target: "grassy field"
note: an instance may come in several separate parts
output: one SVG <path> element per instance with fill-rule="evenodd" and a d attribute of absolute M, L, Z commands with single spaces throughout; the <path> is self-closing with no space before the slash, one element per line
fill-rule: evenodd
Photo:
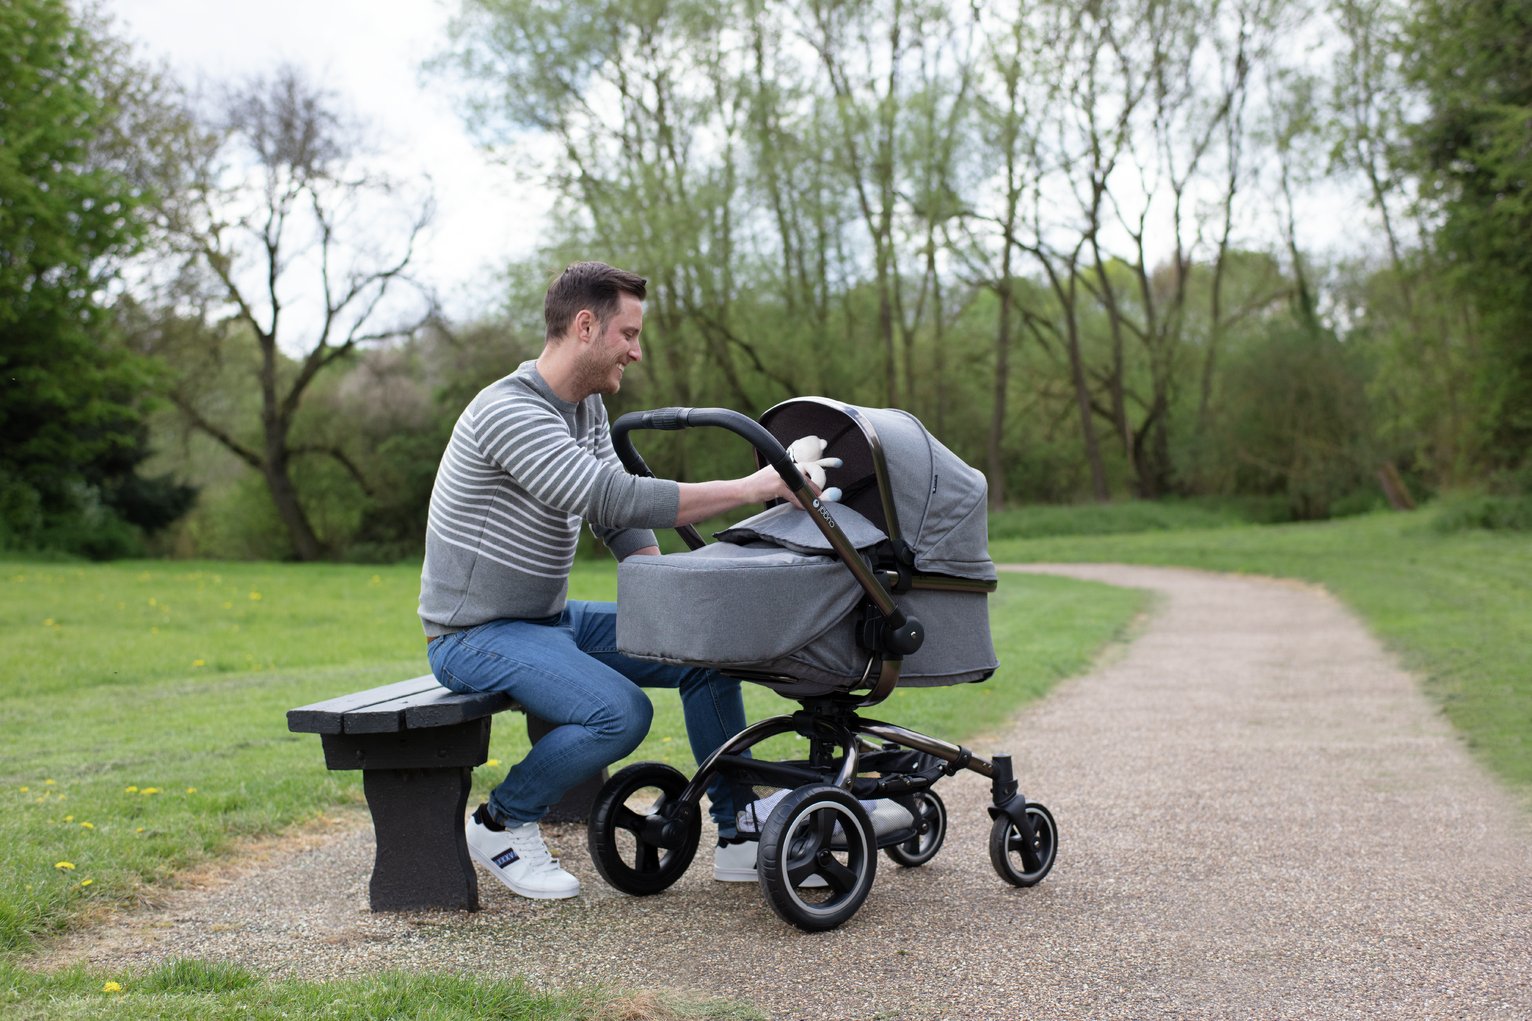
<path fill-rule="evenodd" d="M 1440 511 L 1429 510 L 1406 514 L 1383 513 L 1316 524 L 1144 531 L 1137 534 L 1047 535 L 1025 538 L 1029 525 L 1040 532 L 1049 522 L 1022 514 L 998 516 L 991 533 L 1011 536 L 992 541 L 991 554 L 998 561 L 1096 561 L 1175 565 L 1298 578 L 1322 584 L 1353 608 L 1413 672 L 1417 672 L 1475 754 L 1524 798 L 1532 798 L 1532 532 L 1470 529 L 1444 532 L 1438 528 Z"/>
<path fill-rule="evenodd" d="M 238 982 L 216 969 L 171 976 L 36 976 L 19 969 L 19 959 L 36 939 L 133 900 L 146 885 L 226 850 L 240 837 L 273 833 L 342 805 L 361 803 L 360 773 L 325 771 L 317 738 L 287 733 L 283 714 L 294 705 L 428 672 L 415 611 L 419 567 L 138 562 L 100 565 L 0 562 L 0 634 L 11 653 L 8 681 L 0 691 L 0 941 L 0 985 L 12 1004 L 25 1003 L 27 1017 L 91 1017 L 117 1009 L 101 990 L 108 981 L 161 998 L 148 1012 L 168 1016 L 309 1016 L 304 997 L 357 999 L 410 995 L 410 980 L 395 975 L 339 988 Z M 1104 644 L 1123 633 L 1144 602 L 1141 594 L 1058 579 L 1007 576 L 990 606 L 1002 671 L 987 684 L 898 692 L 879 716 L 956 741 L 979 733 L 1063 677 L 1081 671 Z M 635 758 L 657 758 L 690 768 L 677 699 L 656 692 L 656 724 Z M 475 771 L 476 795 L 485 792 L 526 748 L 519 719 L 505 718 L 495 729 L 490 764 Z M 591 1018 L 601 1016 L 604 1000 L 580 994 L 494 1016 Z M 616 575 L 608 564 L 580 566 L 571 582 L 575 598 L 612 598 Z M 794 705 L 757 686 L 747 685 L 747 712 L 755 719 Z M 427 983 L 416 1006 L 438 1008 L 438 996 Z M 436 1012 L 431 1017 L 479 1017 L 478 1012 Z M 403 1007 L 385 1016 L 417 1016 Z"/>

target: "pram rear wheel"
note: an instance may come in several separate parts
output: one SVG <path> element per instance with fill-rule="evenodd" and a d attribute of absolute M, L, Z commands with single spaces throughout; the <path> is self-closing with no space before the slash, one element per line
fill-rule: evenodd
<path fill-rule="evenodd" d="M 903 867 L 917 867 L 929 861 L 937 854 L 944 840 L 947 823 L 947 816 L 944 804 L 934 791 L 924 790 L 911 795 L 915 804 L 914 823 L 916 835 L 902 843 L 884 847 L 884 853 L 892 860 Z"/>
<path fill-rule="evenodd" d="M 603 786 L 594 803 L 588 831 L 589 850 L 599 873 L 613 887 L 633 895 L 653 895 L 669 887 L 684 873 L 694 857 L 700 840 L 701 822 L 699 811 L 679 812 L 677 799 L 688 783 L 684 774 L 664 763 L 647 762 L 631 765 L 614 774 Z"/>
<path fill-rule="evenodd" d="M 991 861 L 1001 878 L 1016 886 L 1029 887 L 1041 881 L 1053 866 L 1057 849 L 1057 831 L 1053 818 L 1047 808 L 1038 803 L 1028 803 L 1025 812 L 1034 832 L 1030 842 L 1023 838 L 1018 827 L 1007 817 L 1003 815 L 996 819 L 992 827 L 989 845 Z"/>
<path fill-rule="evenodd" d="M 813 784 L 794 789 L 774 808 L 761 831 L 758 855 L 758 879 L 769 903 L 783 919 L 806 931 L 832 930 L 853 916 L 866 898 L 876 872 L 877 848 L 870 820 L 858 800 L 843 789 L 831 785 Z M 809 888 L 801 885 L 812 877 L 820 877 L 825 885 Z"/>

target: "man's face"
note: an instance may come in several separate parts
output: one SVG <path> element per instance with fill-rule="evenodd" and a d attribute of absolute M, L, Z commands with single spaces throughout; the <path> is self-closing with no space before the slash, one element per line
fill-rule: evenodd
<path fill-rule="evenodd" d="M 639 340 L 643 324 L 643 304 L 636 296 L 623 293 L 616 313 L 603 324 L 583 312 L 577 316 L 576 329 L 585 333 L 578 338 L 582 346 L 580 380 L 582 389 L 587 393 L 615 394 L 619 391 L 625 368 L 642 357 Z"/>

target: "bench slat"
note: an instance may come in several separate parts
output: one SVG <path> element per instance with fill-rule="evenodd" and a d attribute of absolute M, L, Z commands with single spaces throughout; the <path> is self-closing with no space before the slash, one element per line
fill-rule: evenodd
<path fill-rule="evenodd" d="M 454 694 L 443 688 L 438 692 L 420 697 L 405 709 L 405 729 L 415 729 L 454 725 L 506 710 L 519 710 L 523 708 L 513 699 L 504 693 L 482 693 L 471 695 Z"/>
<path fill-rule="evenodd" d="M 344 721 L 347 714 L 392 701 L 401 697 L 439 690 L 444 691 L 433 676 L 426 675 L 368 690 L 334 698 L 290 710 L 287 715 L 289 731 L 304 733 L 337 734 L 346 731 Z"/>
<path fill-rule="evenodd" d="M 507 695 L 480 693 L 460 695 L 432 682 L 433 686 L 426 690 L 404 694 L 390 700 L 350 711 L 343 717 L 343 732 L 349 734 L 386 733 L 454 724 L 480 718 L 516 705 Z"/>

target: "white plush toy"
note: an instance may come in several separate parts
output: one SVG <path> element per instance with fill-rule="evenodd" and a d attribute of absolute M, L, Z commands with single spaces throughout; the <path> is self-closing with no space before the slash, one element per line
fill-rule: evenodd
<path fill-rule="evenodd" d="M 844 464 L 841 458 L 823 457 L 828 442 L 817 436 L 809 435 L 800 438 L 787 447 L 787 452 L 803 474 L 821 490 L 820 499 L 825 502 L 837 502 L 842 494 L 838 487 L 825 488 L 827 468 L 840 468 Z"/>

